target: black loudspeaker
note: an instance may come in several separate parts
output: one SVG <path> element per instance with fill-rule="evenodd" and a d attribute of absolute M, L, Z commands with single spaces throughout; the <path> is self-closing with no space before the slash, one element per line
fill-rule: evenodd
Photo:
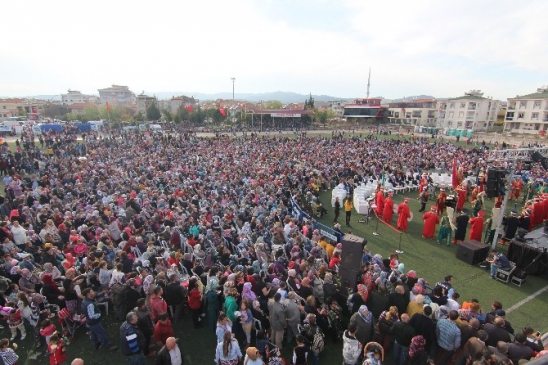
<path fill-rule="evenodd" d="M 359 271 L 361 267 L 363 253 L 363 249 L 367 242 L 365 239 L 351 234 L 345 234 L 342 240 L 342 253 L 340 267 L 345 269 Z"/>
<path fill-rule="evenodd" d="M 487 173 L 487 180 L 495 180 L 497 177 L 497 170 L 493 169 L 489 169 Z"/>
<path fill-rule="evenodd" d="M 357 270 L 353 270 L 341 267 L 339 269 L 339 275 L 341 279 L 341 285 L 342 287 L 347 289 L 349 288 L 355 291 L 356 289 L 357 282 L 357 278 L 360 272 Z"/>
<path fill-rule="evenodd" d="M 489 253 L 489 246 L 481 242 L 472 240 L 472 241 L 463 242 L 458 248 L 456 254 L 456 258 L 460 259 L 470 265 L 474 265 L 480 263 L 484 261 Z"/>

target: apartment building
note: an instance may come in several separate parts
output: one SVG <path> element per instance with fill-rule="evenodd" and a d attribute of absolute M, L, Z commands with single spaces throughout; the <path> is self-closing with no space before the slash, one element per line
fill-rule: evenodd
<path fill-rule="evenodd" d="M 111 85 L 111 87 L 106 88 L 102 89 L 98 89 L 99 94 L 100 98 L 100 103 L 105 106 L 107 102 L 111 105 L 135 105 L 136 101 L 135 95 L 127 86 L 115 85 Z"/>
<path fill-rule="evenodd" d="M 391 124 L 400 124 L 418 126 L 435 127 L 437 122 L 437 103 L 436 99 L 418 99 L 414 100 L 391 102 L 388 104 L 390 113 L 389 120 Z"/>
<path fill-rule="evenodd" d="M 66 94 L 61 94 L 61 105 L 70 105 L 78 103 L 78 104 L 83 103 L 90 103 L 95 104 L 99 102 L 99 97 L 95 95 L 89 95 L 83 94 L 79 91 L 75 90 L 70 90 L 70 88 Z"/>
<path fill-rule="evenodd" d="M 448 99 L 447 101 L 440 101 L 437 105 L 438 112 L 437 127 L 446 130 L 456 129 L 461 130 L 486 131 L 492 128 L 497 119 L 497 114 L 500 108 L 500 101 L 485 97 L 480 90 L 471 90 L 462 96 Z"/>
<path fill-rule="evenodd" d="M 514 98 L 508 98 L 507 109 L 505 117 L 504 131 L 513 133 L 532 134 L 536 134 L 540 133 L 545 134 L 548 129 L 548 86 L 542 86 L 534 93 L 522 96 L 517 96 Z"/>

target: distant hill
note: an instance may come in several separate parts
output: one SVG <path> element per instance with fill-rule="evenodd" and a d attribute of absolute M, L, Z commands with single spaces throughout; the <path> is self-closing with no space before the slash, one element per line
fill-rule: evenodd
<path fill-rule="evenodd" d="M 302 94 L 291 92 L 276 91 L 278 92 L 256 93 L 235 93 L 235 99 L 240 100 L 245 100 L 255 102 L 264 101 L 277 100 L 283 103 L 290 103 L 303 102 L 309 98 L 310 94 Z M 155 95 L 160 100 L 170 99 L 173 97 L 183 95 L 192 96 L 201 101 L 223 99 L 232 99 L 232 93 L 228 92 L 216 93 L 184 92 L 152 92 L 146 91 L 145 94 L 150 95 Z M 344 98 L 326 95 L 313 95 L 311 96 L 317 101 L 328 101 L 349 100 L 349 98 Z M 58 101 L 62 100 L 60 95 L 34 95 L 23 97 L 25 98 Z"/>
<path fill-rule="evenodd" d="M 392 102 L 401 102 L 405 101 L 407 102 L 419 99 L 435 99 L 435 97 L 430 95 L 415 95 L 417 96 L 412 96 L 396 99 L 392 99 Z"/>
<path fill-rule="evenodd" d="M 244 100 L 256 102 L 273 100 L 277 100 L 283 103 L 303 102 L 309 98 L 310 94 L 301 94 L 292 92 L 288 92 L 276 91 L 278 92 L 258 93 L 235 93 L 234 97 L 238 100 Z M 232 99 L 232 93 L 227 92 L 221 93 L 213 93 L 213 94 L 194 92 L 158 92 L 154 93 L 147 93 L 155 95 L 159 100 L 168 99 L 180 95 L 193 96 L 201 101 L 223 99 Z M 317 101 L 324 101 L 345 100 L 345 98 L 325 95 L 313 95 L 311 96 Z"/>

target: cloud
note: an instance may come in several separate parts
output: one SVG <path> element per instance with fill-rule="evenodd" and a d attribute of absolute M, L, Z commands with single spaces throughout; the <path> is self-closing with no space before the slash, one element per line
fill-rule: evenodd
<path fill-rule="evenodd" d="M 114 83 L 127 85 L 134 91 L 175 91 L 192 90 L 204 92 L 228 91 L 233 87 L 229 77 L 236 77 L 236 90 L 242 92 L 290 91 L 351 97 L 365 95 L 368 70 L 372 66 L 372 94 L 393 98 L 415 94 L 430 94 L 438 96 L 457 96 L 470 89 L 482 89 L 489 95 L 501 98 L 534 91 L 548 75 L 547 52 L 543 38 L 548 32 L 548 22 L 542 20 L 548 9 L 547 1 L 464 1 L 447 3 L 430 0 L 375 2 L 357 0 L 329 1 L 252 0 L 183 2 L 172 0 L 157 2 L 134 0 L 79 2 L 66 1 L 48 2 L 29 0 L 22 2 L 10 1 L 4 4 L 4 13 L 36 15 L 40 20 L 21 26 L 20 17 L 5 17 L 4 29 L 17 29 L 9 39 L 9 47 L 0 47 L 0 68 L 8 71 L 0 84 L 0 95 L 27 95 L 41 93 L 60 93 L 71 88 L 90 93 Z"/>

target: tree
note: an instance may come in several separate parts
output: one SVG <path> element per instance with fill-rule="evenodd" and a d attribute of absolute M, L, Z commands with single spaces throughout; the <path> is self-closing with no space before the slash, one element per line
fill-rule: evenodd
<path fill-rule="evenodd" d="M 86 107 L 80 115 L 80 120 L 83 121 L 90 121 L 97 120 L 101 119 L 101 114 L 99 108 L 96 106 L 88 106 L 90 107 Z"/>
<path fill-rule="evenodd" d="M 180 118 L 179 114 L 175 114 L 174 121 L 176 124 L 180 124 L 181 122 L 181 116 Z"/>
<path fill-rule="evenodd" d="M 173 121 L 173 116 L 171 112 L 167 109 L 165 109 L 161 112 L 164 114 L 166 120 L 169 122 Z"/>
<path fill-rule="evenodd" d="M 312 109 L 314 109 L 314 98 L 312 98 L 311 92 L 310 95 L 309 99 L 305 101 L 305 110 Z"/>
<path fill-rule="evenodd" d="M 65 106 L 57 104 L 48 103 L 48 104 L 44 106 L 44 109 L 43 114 L 45 117 L 52 118 L 60 118 L 66 114 L 67 114 L 68 110 L 69 109 Z"/>
<path fill-rule="evenodd" d="M 265 102 L 264 107 L 266 109 L 282 109 L 283 105 L 281 101 L 276 100 L 273 100 Z"/>
<path fill-rule="evenodd" d="M 160 119 L 161 118 L 161 114 L 155 103 L 154 102 L 147 108 L 146 113 L 147 120 L 151 121 L 155 121 Z"/>
<path fill-rule="evenodd" d="M 139 113 L 135 116 L 135 120 L 138 121 L 144 121 L 145 119 L 145 118 L 142 112 L 140 110 Z"/>

